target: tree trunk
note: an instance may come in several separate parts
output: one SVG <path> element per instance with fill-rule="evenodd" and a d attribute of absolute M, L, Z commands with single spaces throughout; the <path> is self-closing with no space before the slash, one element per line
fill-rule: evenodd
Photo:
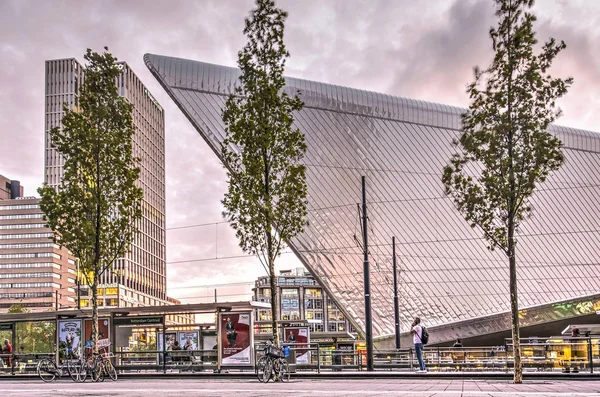
<path fill-rule="evenodd" d="M 278 322 L 278 306 L 277 302 L 278 290 L 276 284 L 276 278 L 274 264 L 274 260 L 269 253 L 269 268 L 270 278 L 271 300 L 272 318 L 273 340 L 276 347 L 280 345 L 279 341 Z M 268 238 L 268 250 L 271 251 L 272 245 L 271 238 Z"/>
<path fill-rule="evenodd" d="M 508 237 L 508 247 L 509 265 L 510 269 L 509 276 L 511 307 L 512 329 L 513 350 L 514 364 L 514 383 L 518 384 L 522 383 L 521 347 L 520 346 L 519 314 L 518 297 L 518 285 L 516 267 L 516 254 L 514 236 L 514 222 L 509 218 Z"/>
<path fill-rule="evenodd" d="M 96 157 L 96 209 L 95 240 L 93 266 L 93 277 L 94 281 L 92 305 L 92 329 L 93 351 L 94 353 L 98 353 L 98 313 L 97 290 L 101 266 L 101 254 L 100 250 L 101 230 L 101 198 L 100 167 L 100 143 L 98 142 Z M 100 131 L 99 125 L 97 130 Z"/>
<path fill-rule="evenodd" d="M 93 352 L 98 354 L 98 296 L 97 291 L 98 281 L 98 277 L 94 273 L 94 281 L 91 286 L 92 292 L 92 328 L 91 335 L 93 343 Z"/>

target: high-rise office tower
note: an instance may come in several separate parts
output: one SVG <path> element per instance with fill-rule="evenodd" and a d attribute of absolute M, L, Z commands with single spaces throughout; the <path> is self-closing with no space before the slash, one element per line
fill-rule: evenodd
<path fill-rule="evenodd" d="M 130 252 L 123 258 L 117 260 L 114 267 L 101 276 L 101 289 L 105 306 L 129 306 L 163 304 L 167 302 L 166 288 L 165 193 L 165 134 L 164 111 L 140 80 L 125 62 L 118 62 L 121 73 L 116 82 L 120 95 L 134 105 L 132 116 L 135 130 L 133 138 L 133 155 L 140 159 L 141 174 L 138 183 L 143 189 L 142 218 L 138 223 L 139 233 L 132 244 Z M 77 110 L 79 103 L 79 90 L 85 77 L 85 70 L 74 58 L 45 61 L 45 90 L 46 94 L 45 107 L 45 182 L 49 185 L 58 188 L 63 174 L 64 161 L 51 145 L 50 132 L 53 127 L 61 127 L 64 102 L 71 109 Z"/>

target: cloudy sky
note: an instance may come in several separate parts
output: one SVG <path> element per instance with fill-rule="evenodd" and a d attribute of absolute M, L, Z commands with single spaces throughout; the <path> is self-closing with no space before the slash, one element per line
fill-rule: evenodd
<path fill-rule="evenodd" d="M 75 57 L 81 61 L 86 48 L 101 50 L 105 45 L 121 60 L 126 60 L 166 111 L 167 241 L 169 294 L 187 302 L 212 300 L 215 287 L 222 300 L 236 300 L 245 297 L 233 295 L 249 291 L 250 283 L 265 272 L 258 261 L 243 256 L 229 227 L 222 223 L 220 200 L 226 188 L 224 171 L 212 152 L 147 70 L 141 57 L 148 52 L 231 66 L 235 66 L 237 51 L 244 45 L 243 22 L 254 2 L 250 0 L 181 0 L 159 1 L 146 0 L 96 1 L 83 0 L 53 1 L 0 0 L 0 174 L 20 180 L 28 195 L 35 195 L 35 189 L 43 182 L 44 92 L 44 60 Z M 277 4 L 289 12 L 285 40 L 292 55 L 286 73 L 291 76 L 458 106 L 468 106 L 465 86 L 471 79 L 472 66 L 487 66 L 492 58 L 487 31 L 495 23 L 493 0 L 280 0 Z M 560 102 L 564 115 L 559 124 L 600 131 L 600 18 L 600 0 L 537 0 L 535 10 L 540 41 L 552 37 L 564 40 L 568 47 L 555 63 L 553 74 L 564 77 L 573 76 L 576 80 L 567 97 Z M 287 253 L 280 261 L 280 268 L 297 267 L 299 262 Z M 218 286 L 224 283 L 237 283 L 229 288 Z"/>

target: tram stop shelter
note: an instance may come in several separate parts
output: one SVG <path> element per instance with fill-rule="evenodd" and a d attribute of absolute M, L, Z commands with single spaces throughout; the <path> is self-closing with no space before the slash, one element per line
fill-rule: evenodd
<path fill-rule="evenodd" d="M 238 350 L 246 344 L 251 348 L 242 355 L 252 357 L 253 327 L 254 309 L 270 307 L 267 303 L 248 301 L 240 301 L 158 306 L 115 308 L 98 308 L 98 342 L 99 350 L 109 356 L 118 370 L 124 372 L 160 371 L 165 372 L 172 370 L 187 371 L 220 370 L 227 347 L 229 356 L 236 356 L 236 351 L 224 341 L 236 335 Z M 80 358 L 90 354 L 92 343 L 92 308 L 30 313 L 0 314 L 0 343 L 7 338 L 13 347 L 13 354 L 0 355 L 0 375 L 23 373 L 35 373 L 38 362 L 43 358 L 54 357 L 59 364 L 65 359 L 68 351 L 71 358 Z M 240 361 L 242 367 L 253 365 L 253 359 Z M 231 329 L 231 317 L 238 320 L 235 325 L 239 330 Z M 235 357 L 228 362 L 235 368 Z M 203 322 L 197 321 L 198 317 L 208 321 Z"/>

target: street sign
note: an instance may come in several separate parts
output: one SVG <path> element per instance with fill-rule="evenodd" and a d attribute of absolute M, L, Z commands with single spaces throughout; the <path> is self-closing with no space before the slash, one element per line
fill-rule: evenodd
<path fill-rule="evenodd" d="M 163 323 L 163 317 L 161 316 L 146 317 L 138 316 L 130 316 L 132 317 L 126 316 L 128 317 L 114 317 L 114 325 L 131 325 L 136 326 L 155 325 L 159 325 Z"/>

